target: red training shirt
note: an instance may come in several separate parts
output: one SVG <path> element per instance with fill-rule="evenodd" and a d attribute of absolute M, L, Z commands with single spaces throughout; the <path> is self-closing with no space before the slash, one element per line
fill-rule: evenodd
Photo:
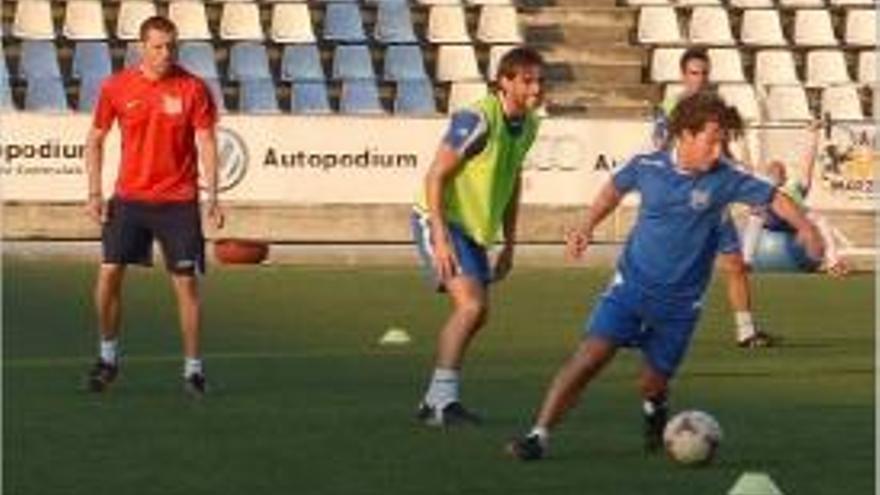
<path fill-rule="evenodd" d="M 198 194 L 198 162 L 195 134 L 196 129 L 211 129 L 217 122 L 217 110 L 203 81 L 177 66 L 173 66 L 168 74 L 158 80 L 147 79 L 138 67 L 127 68 L 110 77 L 103 83 L 94 114 L 93 124 L 97 129 L 110 130 L 114 120 L 118 120 L 121 134 L 121 162 L 115 189 L 116 195 L 124 199 L 152 202 L 194 201 Z"/>

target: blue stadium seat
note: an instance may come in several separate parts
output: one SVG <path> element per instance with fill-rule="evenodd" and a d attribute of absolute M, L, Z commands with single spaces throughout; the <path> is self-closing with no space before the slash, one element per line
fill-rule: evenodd
<path fill-rule="evenodd" d="M 434 92 L 433 83 L 428 80 L 405 80 L 397 83 L 397 90 L 394 102 L 394 112 L 398 114 L 413 115 L 422 115 L 435 114 L 437 111 L 434 96 Z"/>
<path fill-rule="evenodd" d="M 219 75 L 215 58 L 215 52 L 214 48 L 210 42 L 202 41 L 184 41 L 179 44 L 178 58 L 180 65 L 192 73 L 203 79 L 219 79 Z"/>
<path fill-rule="evenodd" d="M 75 44 L 71 74 L 73 79 L 84 79 L 101 80 L 112 72 L 112 66 L 111 57 L 108 44 L 104 41 L 80 41 Z"/>
<path fill-rule="evenodd" d="M 387 1 L 378 3 L 377 18 L 374 30 L 374 38 L 378 41 L 385 44 L 396 43 L 413 43 L 417 42 L 413 27 L 409 6 L 405 1 Z"/>
<path fill-rule="evenodd" d="M 270 72 L 266 47 L 260 43 L 250 42 L 239 42 L 232 46 L 229 59 L 228 78 L 232 80 L 242 81 L 250 79 L 261 80 L 271 80 L 272 76 Z"/>
<path fill-rule="evenodd" d="M 334 51 L 333 66 L 333 78 L 337 80 L 366 79 L 374 79 L 375 75 L 369 50 L 365 45 L 337 45 Z"/>
<path fill-rule="evenodd" d="M 218 79 L 208 78 L 203 79 L 209 90 L 218 112 L 226 112 L 225 100 L 222 87 Z"/>
<path fill-rule="evenodd" d="M 359 6 L 355 3 L 327 3 L 325 12 L 323 38 L 330 41 L 354 43 L 366 41 L 366 36 L 364 32 L 362 19 Z"/>
<path fill-rule="evenodd" d="M 69 110 L 64 84 L 61 78 L 30 78 L 27 83 L 24 106 L 25 110 L 41 112 L 65 112 Z"/>
<path fill-rule="evenodd" d="M 103 79 L 87 78 L 80 80 L 78 95 L 77 112 L 92 112 L 97 101 L 100 88 Z"/>
<path fill-rule="evenodd" d="M 321 81 L 302 81 L 300 82 L 294 81 L 291 86 L 291 111 L 295 113 L 312 114 L 318 113 L 320 114 L 332 112 L 330 105 L 325 82 Z"/>
<path fill-rule="evenodd" d="M 140 50 L 138 42 L 129 42 L 126 46 L 126 48 L 123 65 L 126 67 L 130 67 L 139 63 L 141 58 Z"/>
<path fill-rule="evenodd" d="M 276 95 L 274 81 L 270 79 L 245 79 L 241 81 L 239 89 L 239 111 L 243 113 L 278 113 L 280 110 Z"/>
<path fill-rule="evenodd" d="M 286 45 L 283 52 L 281 66 L 281 79 L 284 81 L 325 81 L 325 76 L 317 46 L 312 44 L 294 45 Z"/>
<path fill-rule="evenodd" d="M 7 80 L 0 80 L 0 112 L 15 110 L 14 104 L 12 100 L 11 89 L 9 85 Z"/>
<path fill-rule="evenodd" d="M 383 76 L 385 80 L 392 81 L 417 80 L 424 80 L 429 78 L 425 70 L 423 55 L 421 49 L 418 45 L 390 45 L 385 51 Z"/>
<path fill-rule="evenodd" d="M 21 43 L 21 51 L 19 69 L 19 77 L 27 80 L 34 79 L 61 79 L 61 73 L 58 62 L 57 50 L 53 41 L 35 40 L 23 40 Z"/>
<path fill-rule="evenodd" d="M 379 92 L 375 80 L 365 80 L 347 80 L 343 82 L 342 87 L 340 101 L 340 112 L 348 114 L 369 114 L 384 113 L 379 98 Z"/>

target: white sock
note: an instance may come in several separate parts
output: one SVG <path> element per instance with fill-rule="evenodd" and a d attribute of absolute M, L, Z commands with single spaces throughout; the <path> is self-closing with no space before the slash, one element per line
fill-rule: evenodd
<path fill-rule="evenodd" d="M 459 400 L 459 371 L 454 369 L 435 368 L 432 379 L 424 399 L 425 403 L 432 407 L 441 409 L 450 403 L 455 402 Z"/>
<path fill-rule="evenodd" d="M 537 437 L 541 445 L 546 447 L 548 443 L 549 439 L 549 432 L 547 428 L 538 426 L 535 426 L 530 432 L 528 436 L 533 436 Z"/>
<path fill-rule="evenodd" d="M 194 374 L 199 374 L 203 373 L 203 367 L 202 362 L 200 358 L 192 358 L 186 357 L 184 361 L 184 370 L 183 374 L 184 378 L 188 377 Z"/>
<path fill-rule="evenodd" d="M 747 311 L 737 311 L 734 315 L 737 331 L 737 337 L 738 341 L 742 341 L 753 336 L 756 332 L 751 312 Z"/>
<path fill-rule="evenodd" d="M 99 353 L 101 361 L 110 364 L 116 364 L 118 357 L 118 339 L 107 340 L 101 339 L 99 345 Z"/>

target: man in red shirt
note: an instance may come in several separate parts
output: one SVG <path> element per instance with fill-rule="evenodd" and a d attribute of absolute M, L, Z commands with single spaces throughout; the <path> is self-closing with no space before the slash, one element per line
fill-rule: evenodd
<path fill-rule="evenodd" d="M 87 377 L 89 388 L 97 392 L 105 390 L 114 380 L 118 372 L 118 339 L 121 315 L 121 290 L 126 264 L 151 264 L 153 239 L 160 243 L 178 302 L 184 354 L 184 387 L 193 396 L 201 396 L 205 390 L 205 379 L 199 352 L 200 304 L 196 274 L 204 270 L 204 239 L 201 226 L 198 190 L 198 164 L 201 159 L 207 191 L 207 216 L 217 228 L 222 226 L 223 214 L 217 203 L 217 150 L 215 132 L 217 113 L 209 92 L 203 82 L 175 64 L 177 27 L 166 18 L 157 16 L 144 21 L 140 29 L 142 59 L 138 65 L 127 68 L 107 79 L 103 84 L 86 145 L 86 163 L 89 191 L 86 210 L 89 216 L 102 225 L 103 260 L 98 273 L 95 294 L 100 340 L 99 358 Z M 108 202 L 104 203 L 101 178 L 104 141 L 114 122 L 118 122 L 121 135 L 121 161 L 114 193 Z"/>

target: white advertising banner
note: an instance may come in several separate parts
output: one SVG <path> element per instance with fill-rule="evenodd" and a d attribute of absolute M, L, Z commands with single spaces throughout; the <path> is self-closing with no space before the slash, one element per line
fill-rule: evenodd
<path fill-rule="evenodd" d="M 218 129 L 221 199 L 231 202 L 394 204 L 412 203 L 447 124 L 447 119 L 405 119 L 267 116 L 263 117 L 224 116 Z M 616 164 L 647 142 L 648 123 L 620 121 L 546 120 L 525 166 L 523 201 L 540 204 L 584 204 Z M 0 117 L 0 174 L 4 201 L 36 201 L 47 202 L 82 201 L 86 194 L 83 144 L 90 124 L 90 116 L 50 116 L 26 114 L 8 114 Z M 105 191 L 111 191 L 119 158 L 118 132 L 112 131 L 105 146 L 104 167 Z"/>
<path fill-rule="evenodd" d="M 230 202 L 315 204 L 407 204 L 413 200 L 448 122 L 445 118 L 403 119 L 358 117 L 223 116 L 218 130 L 221 199 Z M 563 205 L 586 205 L 614 168 L 634 153 L 648 149 L 650 137 L 650 122 L 616 120 L 546 119 L 525 165 L 523 201 L 532 204 Z M 85 199 L 84 141 L 92 118 L 85 115 L 58 116 L 17 113 L 0 115 L 0 193 L 5 201 L 60 202 Z M 822 147 L 811 204 L 819 208 L 846 209 L 871 209 L 877 200 L 875 130 L 869 126 L 835 126 L 829 142 L 836 145 Z M 758 130 L 759 160 L 777 157 L 792 163 L 803 140 L 791 129 Z M 105 191 L 111 191 L 119 158 L 118 133 L 113 131 L 105 144 L 104 171 Z"/>

